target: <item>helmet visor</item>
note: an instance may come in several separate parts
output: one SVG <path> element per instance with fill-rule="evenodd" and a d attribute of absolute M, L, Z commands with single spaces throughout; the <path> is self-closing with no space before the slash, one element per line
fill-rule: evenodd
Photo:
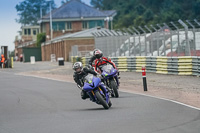
<path fill-rule="evenodd" d="M 74 70 L 78 73 L 82 72 L 81 71 L 81 68 L 79 68 L 81 67 L 77 68 Z"/>
<path fill-rule="evenodd" d="M 97 58 L 99 59 L 101 56 L 100 54 L 97 54 L 96 57 Z"/>

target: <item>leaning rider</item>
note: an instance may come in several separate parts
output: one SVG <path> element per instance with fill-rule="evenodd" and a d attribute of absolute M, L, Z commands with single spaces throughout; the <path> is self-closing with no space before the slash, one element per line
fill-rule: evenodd
<path fill-rule="evenodd" d="M 98 49 L 94 49 L 93 54 L 94 55 L 90 58 L 89 63 L 89 65 L 93 66 L 92 65 L 92 64 L 97 58 L 95 54 L 96 51 L 101 51 Z"/>
<path fill-rule="evenodd" d="M 75 70 L 73 77 L 74 77 L 74 80 L 77 84 L 79 88 L 82 88 L 84 85 L 84 80 L 83 82 L 84 77 L 88 75 L 88 73 L 92 74 L 96 76 L 98 75 L 95 71 L 87 67 L 83 67 L 82 63 L 80 62 L 75 62 L 73 66 L 73 70 Z M 81 93 L 81 97 L 84 101 L 85 99 L 90 97 L 90 98 L 93 102 L 94 100 L 90 93 L 88 93 L 82 89 Z M 106 94 L 107 90 L 104 84 L 102 83 L 101 82 L 100 86 L 104 93 Z"/>
<path fill-rule="evenodd" d="M 114 65 L 116 64 L 114 63 L 109 59 L 105 57 L 103 57 L 103 55 L 102 51 L 98 50 L 97 51 L 96 50 L 94 54 L 97 59 L 95 61 L 95 71 L 100 72 L 102 72 L 101 68 L 104 64 L 105 65 L 109 64 L 113 66 L 113 68 L 117 69 L 118 68 Z M 117 76 L 116 75 L 115 79 L 118 85 L 119 85 L 119 81 Z M 119 73 L 118 71 L 118 75 L 119 77 Z"/>

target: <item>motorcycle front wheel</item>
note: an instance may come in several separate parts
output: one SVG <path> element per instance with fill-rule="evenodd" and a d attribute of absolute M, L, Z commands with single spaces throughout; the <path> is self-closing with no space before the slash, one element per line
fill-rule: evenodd
<path fill-rule="evenodd" d="M 115 97 L 118 98 L 119 96 L 119 95 L 116 82 L 112 79 L 110 81 L 110 87 L 113 89 Z"/>
<path fill-rule="evenodd" d="M 109 106 L 105 99 L 103 98 L 99 91 L 96 91 L 95 94 L 97 98 L 105 109 L 109 109 Z"/>

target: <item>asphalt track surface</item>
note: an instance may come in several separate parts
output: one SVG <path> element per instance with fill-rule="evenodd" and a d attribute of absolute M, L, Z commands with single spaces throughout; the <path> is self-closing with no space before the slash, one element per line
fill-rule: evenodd
<path fill-rule="evenodd" d="M 87 100 L 82 100 L 80 97 L 80 91 L 75 84 L 39 78 L 17 75 L 14 70 L 4 71 L 0 70 L 0 133 L 81 133 L 90 133 L 94 132 L 99 133 L 154 133 L 200 133 L 200 111 L 192 108 L 168 101 L 140 95 L 120 92 L 120 98 L 111 98 L 113 105 L 109 110 L 104 110 L 102 106 L 98 105 Z M 15 69 L 19 72 L 20 70 Z"/>

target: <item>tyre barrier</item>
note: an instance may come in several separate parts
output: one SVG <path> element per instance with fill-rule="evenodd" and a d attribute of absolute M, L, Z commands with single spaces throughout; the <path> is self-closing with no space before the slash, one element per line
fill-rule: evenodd
<path fill-rule="evenodd" d="M 81 61 L 84 67 L 85 66 L 89 63 L 89 58 L 83 57 L 82 57 Z"/>
<path fill-rule="evenodd" d="M 121 71 L 128 71 L 127 57 L 120 57 L 119 59 L 118 57 L 118 61 L 119 62 L 115 63 L 116 64 L 118 69 Z M 112 58 L 111 59 L 112 61 Z M 113 62 L 114 62 L 114 61 L 113 60 Z"/>
<path fill-rule="evenodd" d="M 136 72 L 142 72 L 142 66 L 146 67 L 146 57 L 144 56 L 136 56 Z"/>
<path fill-rule="evenodd" d="M 113 61 L 120 71 L 131 71 L 142 72 L 142 66 L 145 66 L 147 72 L 150 72 L 162 74 L 166 74 L 185 75 L 191 75 L 200 76 L 200 57 L 192 56 L 171 57 L 164 57 L 160 56 L 156 57 L 147 56 L 149 57 L 143 56 L 135 56 L 133 57 L 111 57 L 109 58 Z M 73 63 L 77 61 L 81 61 L 83 64 L 83 66 L 87 65 L 90 59 L 89 57 L 71 57 L 71 62 Z"/>
<path fill-rule="evenodd" d="M 81 62 L 83 57 L 73 56 L 71 56 L 70 61 L 73 63 L 77 62 Z"/>
<path fill-rule="evenodd" d="M 157 57 L 156 64 L 156 73 L 164 74 L 168 74 L 168 58 L 166 57 Z"/>

